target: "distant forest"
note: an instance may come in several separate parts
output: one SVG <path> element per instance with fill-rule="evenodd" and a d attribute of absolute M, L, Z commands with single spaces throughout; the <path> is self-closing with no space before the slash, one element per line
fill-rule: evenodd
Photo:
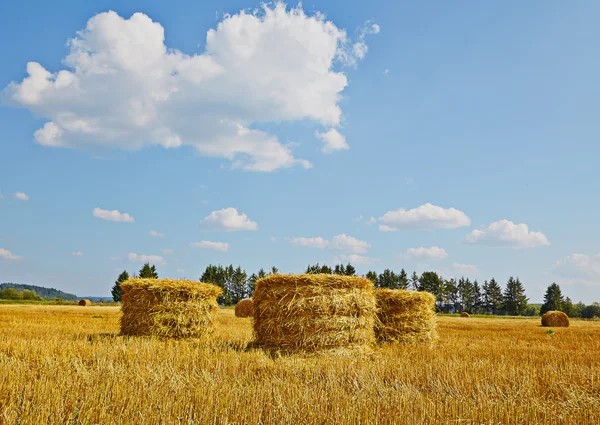
<path fill-rule="evenodd" d="M 49 288 L 33 285 L 10 283 L 0 283 L 0 290 L 5 290 L 11 288 L 16 290 L 17 292 L 21 292 L 25 290 L 30 291 L 34 291 L 36 295 L 51 300 L 58 298 L 69 301 L 75 301 L 79 298 L 76 295 L 64 292 L 53 288 Z"/>

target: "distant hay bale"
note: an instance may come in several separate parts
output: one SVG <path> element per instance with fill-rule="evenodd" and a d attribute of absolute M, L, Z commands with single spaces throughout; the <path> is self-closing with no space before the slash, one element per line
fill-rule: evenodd
<path fill-rule="evenodd" d="M 564 312 L 558 311 L 547 311 L 542 317 L 542 326 L 547 327 L 569 327 L 569 320 L 568 316 Z"/>
<path fill-rule="evenodd" d="M 80 299 L 78 303 L 79 306 L 90 306 L 92 304 L 90 299 Z"/>
<path fill-rule="evenodd" d="M 427 292 L 385 289 L 376 289 L 375 294 L 377 301 L 378 312 L 375 327 L 375 334 L 378 342 L 400 342 L 404 343 L 423 342 L 434 342 L 437 338 L 437 324 L 435 312 L 435 296 Z"/>
<path fill-rule="evenodd" d="M 248 298 L 240 301 L 236 304 L 235 309 L 235 316 L 240 318 L 253 317 L 254 313 L 254 303 L 252 298 Z"/>
<path fill-rule="evenodd" d="M 253 295 L 254 307 L 254 334 L 257 345 L 267 349 L 280 350 L 286 352 L 306 352 L 329 351 L 339 353 L 368 353 L 374 341 L 374 332 L 373 328 L 376 311 L 376 304 L 373 292 L 373 283 L 368 279 L 363 278 L 328 274 L 310 274 L 294 275 L 274 274 L 259 280 Z"/>
<path fill-rule="evenodd" d="M 182 338 L 190 337 L 195 338 L 205 338 L 213 332 L 218 306 L 215 298 L 223 292 L 218 286 L 194 281 L 163 279 L 153 279 L 133 278 L 120 284 L 124 291 L 122 301 L 121 334 L 126 335 L 151 336 Z"/>
<path fill-rule="evenodd" d="M 461 312 L 461 317 L 465 318 L 469 318 L 470 317 L 469 313 L 465 312 Z"/>

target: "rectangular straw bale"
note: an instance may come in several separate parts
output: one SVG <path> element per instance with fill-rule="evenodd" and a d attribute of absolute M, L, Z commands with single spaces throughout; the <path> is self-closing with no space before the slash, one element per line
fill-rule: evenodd
<path fill-rule="evenodd" d="M 294 275 L 274 274 L 258 281 L 253 295 L 254 307 L 254 333 L 256 341 L 260 346 L 286 351 L 312 351 L 343 349 L 366 351 L 374 341 L 373 327 L 375 318 L 376 308 L 372 282 L 364 278 L 325 274 L 314 274 Z"/>
<path fill-rule="evenodd" d="M 437 338 L 437 323 L 435 311 L 435 297 L 432 293 L 415 291 L 383 289 L 375 289 L 378 311 L 375 326 L 375 334 L 378 342 L 434 342 Z"/>
<path fill-rule="evenodd" d="M 218 286 L 192 281 L 164 279 L 148 279 L 134 278 L 121 283 L 124 292 L 123 297 L 121 324 L 121 334 L 128 335 L 138 335 L 183 338 L 189 337 L 200 338 L 206 337 L 212 333 L 218 308 L 216 297 L 220 295 L 222 291 Z"/>

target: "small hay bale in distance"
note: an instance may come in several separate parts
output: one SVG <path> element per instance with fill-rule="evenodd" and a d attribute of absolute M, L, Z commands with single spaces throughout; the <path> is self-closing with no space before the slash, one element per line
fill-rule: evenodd
<path fill-rule="evenodd" d="M 256 344 L 266 349 L 287 352 L 300 352 L 365 353 L 369 352 L 374 341 L 374 325 L 376 306 L 372 281 L 365 278 L 325 274 L 306 274 L 296 275 L 274 274 L 258 280 L 253 296 L 254 306 L 254 333 Z"/>
<path fill-rule="evenodd" d="M 547 327 L 569 327 L 569 320 L 568 316 L 564 312 L 558 311 L 548 311 L 543 315 L 541 320 L 542 322 L 542 326 Z"/>
<path fill-rule="evenodd" d="M 79 306 L 90 306 L 92 304 L 90 299 L 80 299 L 78 303 Z"/>
<path fill-rule="evenodd" d="M 461 312 L 461 317 L 465 318 L 469 318 L 470 317 L 469 313 L 465 312 Z"/>
<path fill-rule="evenodd" d="M 437 338 L 437 323 L 435 311 L 435 296 L 427 292 L 385 289 L 375 289 L 378 311 L 375 326 L 375 334 L 378 342 L 383 343 L 397 342 L 402 343 L 433 343 Z"/>
<path fill-rule="evenodd" d="M 133 278 L 120 284 L 124 291 L 122 301 L 121 334 L 126 335 L 169 337 L 176 338 L 206 338 L 213 332 L 218 306 L 216 299 L 223 291 L 217 286 L 195 281 L 163 279 L 153 279 Z"/>
<path fill-rule="evenodd" d="M 236 304 L 235 309 L 235 316 L 242 318 L 253 317 L 254 313 L 254 303 L 252 298 L 248 298 L 240 301 Z"/>

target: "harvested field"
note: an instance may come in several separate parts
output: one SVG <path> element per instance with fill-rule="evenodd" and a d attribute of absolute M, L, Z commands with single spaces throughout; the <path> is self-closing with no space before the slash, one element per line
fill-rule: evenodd
<path fill-rule="evenodd" d="M 252 338 L 252 320 L 235 318 L 233 308 L 218 311 L 216 331 L 208 344 L 186 339 L 133 338 L 119 335 L 119 307 L 35 306 L 1 305 L 0 310 L 0 423 L 29 425 L 98 424 L 265 424 L 371 424 L 376 419 L 378 424 L 600 424 L 600 321 L 571 320 L 570 328 L 556 328 L 553 335 L 548 335 L 539 318 L 524 319 L 439 317 L 439 339 L 434 350 L 425 345 L 385 345 L 368 358 L 283 356 L 273 357 L 258 349 L 246 349 Z"/>

